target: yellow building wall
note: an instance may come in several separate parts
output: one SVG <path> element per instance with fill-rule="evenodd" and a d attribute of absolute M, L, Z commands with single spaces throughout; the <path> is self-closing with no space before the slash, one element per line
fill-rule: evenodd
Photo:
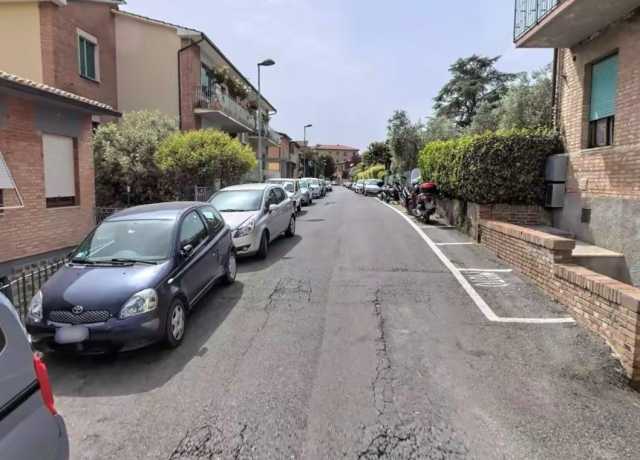
<path fill-rule="evenodd" d="M 40 19 L 38 1 L 30 2 L 0 2 L 0 70 L 39 82 L 43 82 L 40 24 Z"/>

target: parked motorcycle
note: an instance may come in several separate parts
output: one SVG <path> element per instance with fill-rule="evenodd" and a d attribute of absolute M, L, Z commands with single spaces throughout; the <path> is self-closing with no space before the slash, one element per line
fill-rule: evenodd
<path fill-rule="evenodd" d="M 415 205 L 412 210 L 414 216 L 419 219 L 423 220 L 427 225 L 430 221 L 430 217 L 436 212 L 436 194 L 437 190 L 436 185 L 432 182 L 425 182 L 415 187 L 414 196 Z"/>

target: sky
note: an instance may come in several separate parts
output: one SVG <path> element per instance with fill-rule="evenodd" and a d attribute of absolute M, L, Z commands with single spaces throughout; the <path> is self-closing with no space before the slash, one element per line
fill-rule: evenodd
<path fill-rule="evenodd" d="M 271 126 L 295 139 L 302 139 L 304 124 L 314 124 L 308 131 L 309 143 L 343 144 L 363 149 L 371 142 L 385 139 L 387 122 L 395 109 L 405 109 L 413 119 L 425 119 L 430 115 L 434 97 L 449 78 L 449 66 L 459 58 L 477 54 L 502 57 L 497 66 L 498 70 L 514 72 L 537 70 L 552 61 L 552 50 L 515 49 L 512 41 L 514 0 L 178 0 L 127 0 L 124 10 L 198 29 L 206 33 L 250 81 L 257 83 L 256 63 L 267 58 L 275 59 L 276 66 L 262 69 L 262 86 L 264 95 L 279 111 L 272 119 Z"/>

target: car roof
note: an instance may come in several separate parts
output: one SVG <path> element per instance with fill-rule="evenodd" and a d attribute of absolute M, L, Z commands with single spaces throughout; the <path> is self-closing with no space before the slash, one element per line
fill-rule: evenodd
<path fill-rule="evenodd" d="M 248 184 L 243 184 L 226 187 L 219 191 L 245 191 L 247 190 L 262 191 L 269 187 L 276 185 L 272 183 L 269 184 L 265 183 L 252 183 Z"/>
<path fill-rule="evenodd" d="M 110 216 L 104 221 L 112 222 L 116 221 L 153 219 L 166 220 L 176 220 L 187 211 L 199 206 L 206 205 L 206 203 L 192 201 L 184 202 L 171 202 L 151 204 L 138 206 L 126 209 Z"/>

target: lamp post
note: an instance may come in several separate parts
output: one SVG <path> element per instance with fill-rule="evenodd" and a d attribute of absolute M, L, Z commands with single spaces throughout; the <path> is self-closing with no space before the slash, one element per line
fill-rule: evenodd
<path fill-rule="evenodd" d="M 257 113 L 258 117 L 257 123 L 258 137 L 258 144 L 259 166 L 260 181 L 263 181 L 264 172 L 263 169 L 264 162 L 262 148 L 262 121 L 261 108 L 262 104 L 261 85 L 261 67 L 264 66 L 266 67 L 275 65 L 275 61 L 271 59 L 267 59 L 257 64 L 258 72 L 258 109 Z"/>
<path fill-rule="evenodd" d="M 304 126 L 304 135 L 303 140 L 305 151 L 305 155 L 306 157 L 307 140 L 307 129 L 313 126 L 312 124 L 308 124 Z M 308 164 L 309 160 L 306 158 L 304 160 L 304 175 L 307 176 L 309 175 L 307 171 L 308 171 Z"/>

